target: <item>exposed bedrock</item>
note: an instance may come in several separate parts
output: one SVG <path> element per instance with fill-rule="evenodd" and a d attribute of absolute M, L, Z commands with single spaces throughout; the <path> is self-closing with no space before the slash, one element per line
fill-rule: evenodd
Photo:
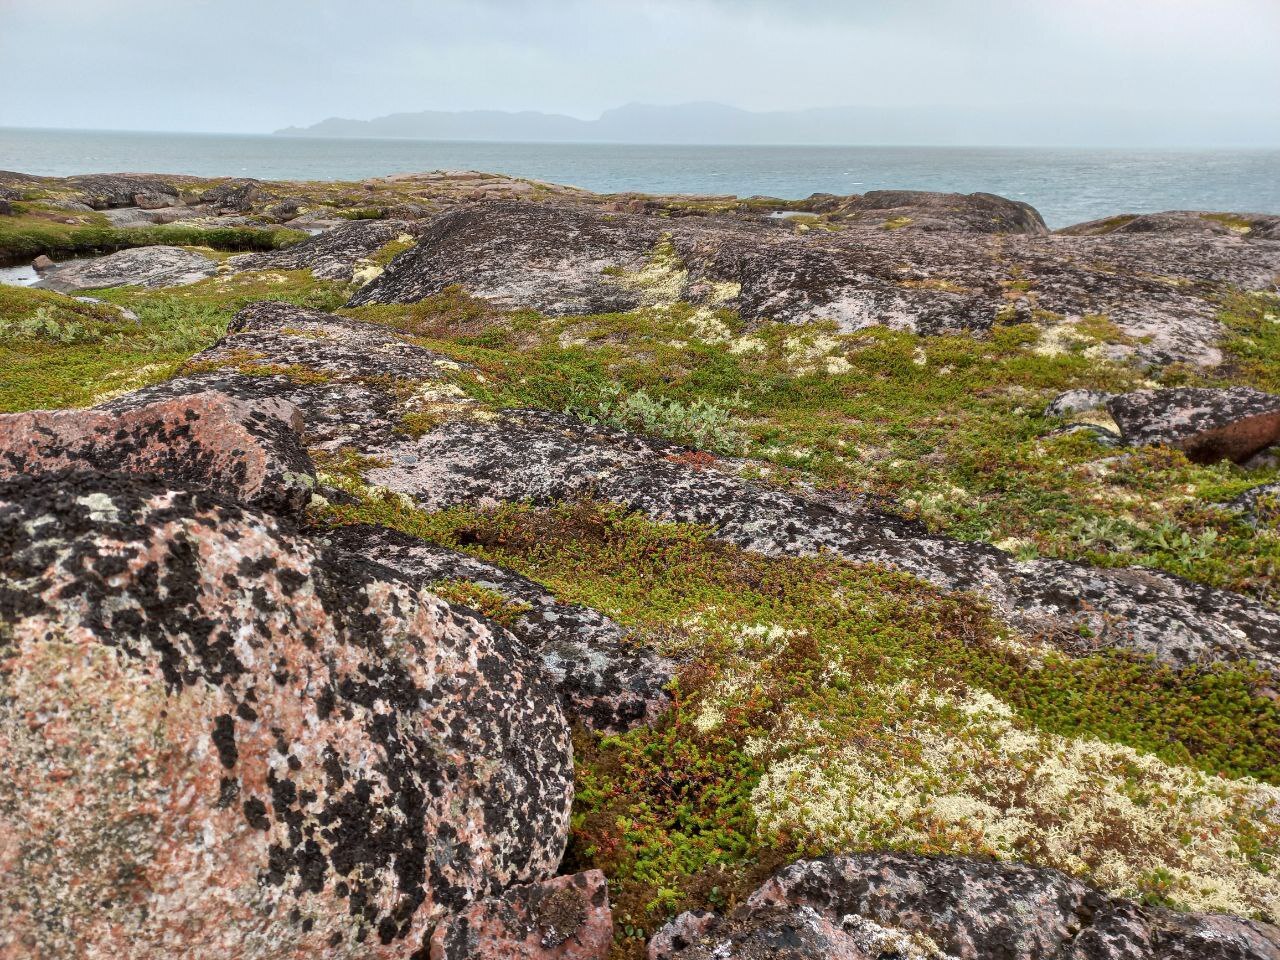
<path fill-rule="evenodd" d="M 130 285 L 154 288 L 190 285 L 217 273 L 217 262 L 198 252 L 171 246 L 149 246 L 124 250 L 98 258 L 83 259 L 53 266 L 44 271 L 37 286 L 63 292 Z"/>
<path fill-rule="evenodd" d="M 451 581 L 466 581 L 495 592 L 521 607 L 511 623 L 512 632 L 527 644 L 561 694 L 568 715 L 599 731 L 620 731 L 656 720 L 671 703 L 665 689 L 675 674 L 675 664 L 629 639 L 627 630 L 591 608 L 560 603 L 545 588 L 509 570 L 390 529 L 365 525 L 351 525 L 328 532 L 325 539 L 336 547 L 391 568 L 424 588 Z"/>
<path fill-rule="evenodd" d="M 0 955 L 7 957 L 235 957 L 424 958 L 437 920 L 517 884 L 541 881 L 556 871 L 566 842 L 573 778 L 568 726 L 541 669 L 506 632 L 418 590 L 393 572 L 286 533 L 267 515 L 206 492 L 115 474 L 77 473 L 0 482 L 0 733 L 7 773 L 0 783 Z"/>
<path fill-rule="evenodd" d="M 1079 641 L 1083 626 L 1096 643 L 1123 645 L 1180 664 L 1202 660 L 1247 659 L 1280 671 L 1280 616 L 1259 602 L 1148 569 L 1099 569 L 1057 560 L 1020 561 L 994 547 L 936 536 L 894 514 L 858 503 L 831 503 L 745 481 L 727 463 L 704 470 L 679 458 L 680 448 L 541 411 L 510 411 L 481 418 L 468 415 L 465 401 L 452 408 L 455 415 L 418 438 L 396 431 L 394 423 L 432 397 L 444 395 L 451 365 L 377 327 L 277 304 L 258 304 L 241 311 L 229 336 L 196 359 L 197 363 L 234 364 L 238 351 L 251 350 L 273 361 L 280 356 L 328 376 L 319 383 L 282 374 L 246 376 L 229 364 L 139 392 L 106 405 L 117 410 L 202 389 L 215 389 L 246 399 L 282 398 L 296 405 L 306 419 L 309 442 L 351 448 L 382 463 L 366 471 L 368 481 L 406 495 L 425 509 L 519 501 L 545 504 L 589 496 L 616 502 L 661 520 L 706 524 L 724 541 L 772 555 L 811 555 L 824 550 L 852 561 L 882 563 L 948 589 L 972 591 L 987 598 L 1011 623 L 1026 632 Z M 417 382 L 400 389 L 385 375 L 398 371 Z"/>
<path fill-rule="evenodd" d="M 726 918 L 711 914 L 684 914 L 656 934 L 649 946 L 649 960 L 754 960 L 766 957 L 807 960 L 837 957 L 852 960 L 1257 960 L 1280 959 L 1280 931 L 1270 925 L 1216 915 L 1179 914 L 1111 897 L 1053 870 L 967 859 L 888 854 L 862 854 L 799 862 L 783 869 Z"/>
<path fill-rule="evenodd" d="M 378 273 L 380 268 L 366 262 L 385 245 L 402 237 L 413 237 L 421 228 L 421 224 L 398 220 L 352 221 L 292 246 L 271 252 L 239 255 L 228 260 L 228 266 L 236 270 L 307 269 L 317 278 L 344 282 L 366 281 Z"/>
<path fill-rule="evenodd" d="M 736 310 L 747 320 L 834 321 L 845 331 L 878 324 L 925 333 L 987 329 L 999 322 L 1069 323 L 1090 316 L 1106 316 L 1133 341 L 1113 348 L 1157 365 L 1176 360 L 1209 365 L 1220 361 L 1219 295 L 1225 286 L 1268 290 L 1280 272 L 1280 243 L 1233 232 L 1193 236 L 1152 233 L 1094 236 L 998 235 L 974 232 L 935 233 L 864 226 L 799 234 L 780 224 L 726 217 L 671 218 L 601 211 L 597 208 L 495 202 L 465 205 L 445 213 L 424 227 L 417 248 L 398 257 L 381 276 L 355 294 L 352 305 L 415 302 L 455 284 L 504 308 L 531 308 L 553 315 L 588 314 L 679 300 Z"/>
<path fill-rule="evenodd" d="M 232 498 L 298 520 L 312 497 L 315 471 L 302 443 L 303 416 L 285 400 L 245 401 L 212 391 L 176 397 L 120 413 L 74 410 L 28 412 L 0 416 L 0 481 L 21 476 L 42 476 L 73 470 L 118 471 L 162 481 L 213 488 Z"/>

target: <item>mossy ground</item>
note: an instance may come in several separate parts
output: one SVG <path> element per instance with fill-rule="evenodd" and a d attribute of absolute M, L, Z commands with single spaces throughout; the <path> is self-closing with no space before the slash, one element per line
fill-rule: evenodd
<path fill-rule="evenodd" d="M 350 296 L 344 285 L 316 280 L 306 271 L 269 271 L 210 278 L 192 286 L 155 291 L 122 287 L 95 293 L 104 302 L 92 305 L 56 292 L 0 285 L 0 412 L 93 405 L 117 393 L 169 378 L 195 353 L 215 343 L 225 332 L 230 318 L 246 303 L 266 299 L 282 300 L 320 309 L 334 309 Z M 139 320 L 128 319 L 116 307 L 131 309 Z"/>
<path fill-rule="evenodd" d="M 1111 452 L 1086 433 L 1060 434 L 1063 422 L 1042 415 L 1048 400 L 1062 390 L 1083 387 L 1120 391 L 1169 383 L 1243 383 L 1280 391 L 1280 325 L 1274 322 L 1280 303 L 1266 295 L 1231 297 L 1223 303 L 1229 365 L 1208 375 L 1174 368 L 1161 376 L 1098 357 L 1097 348 L 1116 333 L 1103 317 L 1076 325 L 1066 348 L 1043 349 L 1044 330 L 1034 325 L 998 326 L 985 336 L 960 334 L 926 337 L 875 328 L 844 336 L 820 325 L 759 324 L 749 330 L 731 313 L 677 305 L 619 314 L 551 319 L 528 313 L 497 315 L 453 289 L 417 305 L 357 308 L 350 315 L 391 325 L 431 347 L 473 364 L 482 374 L 466 386 L 475 398 L 494 406 L 541 407 L 594 416 L 711 449 L 751 457 L 763 479 L 782 484 L 802 480 L 851 493 L 889 499 L 937 532 L 996 543 L 1024 557 L 1060 557 L 1106 566 L 1143 565 L 1276 601 L 1280 532 L 1273 526 L 1253 527 L 1222 505 L 1244 490 L 1275 478 L 1275 471 L 1194 465 L 1177 452 L 1161 449 Z"/>
<path fill-rule="evenodd" d="M 563 600 L 599 608 L 686 665 L 674 687 L 676 706 L 658 727 L 606 738 L 580 730 L 576 739 L 577 792 L 569 866 L 603 868 L 610 877 L 619 926 L 618 956 L 640 956 L 645 936 L 680 909 L 730 906 L 787 857 L 866 847 L 1005 856 L 1059 867 L 1151 901 L 1268 915 L 1280 905 L 1272 871 L 1280 854 L 1280 828 L 1259 815 L 1280 791 L 1260 784 L 1280 784 L 1280 706 L 1263 695 L 1266 677 L 1226 667 L 1179 670 L 1115 652 L 1075 658 L 1019 643 L 972 597 L 938 592 L 903 574 L 824 558 L 771 559 L 723 545 L 696 526 L 658 524 L 607 505 L 579 503 L 541 510 L 518 506 L 424 514 L 397 498 L 362 489 L 354 471 L 340 482 L 363 495 L 359 505 L 327 507 L 319 523 L 378 522 L 499 562 L 547 585 Z M 453 599 L 502 611 L 501 598 L 477 597 L 472 584 L 446 586 Z M 1071 796 L 1050 791 L 1065 779 Z"/>
<path fill-rule="evenodd" d="M 685 664 L 674 689 L 676 707 L 657 727 L 610 738 L 577 732 L 577 797 L 568 867 L 601 866 L 611 878 L 619 923 L 618 957 L 639 957 L 646 936 L 679 908 L 731 905 L 786 858 L 829 850 L 874 847 L 995 855 L 1054 865 L 1153 902 L 1273 917 L 1279 913 L 1280 835 L 1262 810 L 1280 801 L 1280 711 L 1261 677 L 1239 668 L 1174 669 L 1113 652 L 1070 658 L 1007 632 L 974 597 L 944 594 L 904 575 L 824 558 L 769 559 L 719 544 L 698 527 L 656 524 L 597 503 L 424 514 L 361 485 L 369 460 L 340 452 L 316 461 L 331 480 L 361 494 L 357 505 L 329 507 L 317 523 L 381 522 L 515 568 L 569 601 L 598 608 Z M 1103 565 L 1145 565 L 1275 600 L 1280 537 L 1274 522 L 1251 527 L 1220 505 L 1248 487 L 1275 479 L 1275 471 L 1194 465 L 1173 451 L 1114 451 L 1042 414 L 1050 397 L 1073 386 L 1123 390 L 1163 383 L 1245 383 L 1280 391 L 1280 301 L 1261 294 L 1223 299 L 1227 362 L 1220 370 L 1147 372 L 1099 357 L 1097 347 L 1117 334 L 1105 318 L 1091 318 L 1047 349 L 1043 328 L 999 325 L 988 334 L 927 337 L 876 329 L 843 335 L 826 326 L 745 325 L 732 312 L 665 303 L 631 313 L 551 320 L 531 313 L 498 313 L 456 289 L 418 304 L 343 311 L 390 327 L 475 369 L 460 385 L 481 404 L 569 410 L 746 458 L 747 472 L 770 484 L 811 484 L 896 505 L 940 532 L 997 543 L 1019 554 L 1069 557 Z M 266 298 L 337 310 L 350 290 L 300 273 L 271 272 L 210 279 L 176 291 L 107 290 L 105 307 L 43 292 L 0 287 L 0 410 L 77 405 L 166 375 L 220 334 L 239 305 Z M 520 609 L 486 588 L 458 581 L 440 591 L 509 625 Z M 136 311 L 141 323 L 122 320 L 110 303 Z M 433 428 L 434 421 L 403 424 L 408 433 Z"/>

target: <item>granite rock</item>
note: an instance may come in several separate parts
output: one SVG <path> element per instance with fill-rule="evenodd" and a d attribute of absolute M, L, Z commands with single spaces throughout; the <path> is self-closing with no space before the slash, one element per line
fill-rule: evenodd
<path fill-rule="evenodd" d="M 124 250 L 98 258 L 73 260 L 47 269 L 36 286 L 64 292 L 129 285 L 156 288 L 190 285 L 217 273 L 217 262 L 195 251 L 173 246 L 148 246 Z"/>
<path fill-rule="evenodd" d="M 1280 397 L 1247 387 L 1232 387 L 1227 389 L 1189 388 L 1137 391 L 1112 398 L 1106 405 L 1126 442 L 1135 445 L 1166 445 L 1182 450 L 1193 462 L 1208 463 L 1224 460 L 1243 462 L 1260 451 L 1280 441 Z"/>

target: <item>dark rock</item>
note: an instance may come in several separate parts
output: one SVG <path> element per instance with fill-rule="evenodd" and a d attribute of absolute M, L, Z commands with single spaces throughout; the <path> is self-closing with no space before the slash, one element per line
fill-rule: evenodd
<path fill-rule="evenodd" d="M 1126 442 L 1136 445 L 1163 444 L 1183 450 L 1193 462 L 1210 463 L 1226 459 L 1241 463 L 1263 449 L 1280 441 L 1280 397 L 1247 387 L 1233 387 L 1226 389 L 1187 388 L 1133 392 L 1113 398 L 1107 405 Z"/>
<path fill-rule="evenodd" d="M 286 198 L 264 209 L 264 216 L 276 223 L 283 223 L 298 217 L 303 205 L 302 201 L 296 198 Z"/>
<path fill-rule="evenodd" d="M 942 960 L 1211 960 L 1277 960 L 1280 956 L 1280 930 L 1265 924 L 1216 915 L 1182 915 L 1109 896 L 1053 870 L 979 860 L 873 853 L 804 861 L 785 868 L 728 917 L 685 915 L 656 935 L 650 946 L 650 960 L 720 960 L 767 955 L 734 949 L 745 929 L 757 938 L 781 933 L 796 915 L 813 917 L 854 938 L 866 958 L 938 958 Z M 730 943 L 729 950 L 711 954 L 703 944 Z M 804 952 L 797 957 L 823 956 Z"/>
<path fill-rule="evenodd" d="M 79 410 L 45 411 L 0 415 L 0 481 L 20 476 L 41 476 L 73 470 L 113 471 L 213 489 L 236 500 L 299 520 L 312 496 L 315 474 L 301 439 L 302 419 L 296 408 L 282 400 L 267 400 L 253 405 L 213 391 L 163 401 L 119 414 Z"/>
<path fill-rule="evenodd" d="M 112 474 L 18 477 L 0 484 L 0 619 L 6 635 L 0 673 L 0 741 L 5 744 L 6 775 L 0 782 L 0 873 L 5 877 L 0 944 L 1 955 L 173 957 L 177 944 L 190 956 L 280 960 L 300 956 L 401 959 L 419 948 L 439 918 L 510 887 L 550 877 L 564 852 L 572 792 L 569 732 L 553 692 L 510 635 L 402 582 L 390 571 L 332 552 L 282 531 L 272 517 L 206 493 Z"/>
<path fill-rule="evenodd" d="M 614 942 L 606 879 L 599 870 L 511 888 L 500 896 L 484 900 L 441 922 L 430 939 L 430 960 L 605 960 Z"/>
<path fill-rule="evenodd" d="M 1255 290 L 1271 284 L 1280 268 L 1280 246 L 1216 236 L 1192 238 L 1154 234 L 1088 237 L 1007 235 L 997 245 L 982 233 L 858 228 L 800 234 L 742 216 L 675 218 L 603 212 L 596 208 L 510 202 L 487 202 L 453 209 L 425 225 L 417 247 L 353 297 L 352 305 L 415 302 L 456 284 L 502 308 L 531 308 L 555 316 L 625 310 L 680 300 L 737 310 L 747 321 L 834 322 L 844 332 L 876 324 L 923 333 L 989 329 L 997 322 L 1073 324 L 1087 316 L 1106 315 L 1132 342 L 1110 346 L 1111 352 L 1157 365 L 1179 360 L 1210 366 L 1222 361 L 1219 291 L 1225 284 Z"/>
<path fill-rule="evenodd" d="M 467 581 L 500 594 L 508 600 L 526 607 L 513 621 L 511 630 L 535 652 L 563 699 L 566 713 L 593 729 L 612 733 L 653 721 L 670 705 L 665 689 L 674 676 L 674 664 L 628 640 L 626 631 L 607 617 L 589 608 L 559 603 L 545 588 L 511 571 L 386 528 L 354 525 L 336 529 L 326 536 L 331 545 L 398 571 L 423 588 L 450 581 Z"/>
<path fill-rule="evenodd" d="M 1210 213 L 1195 211 L 1171 211 L 1140 215 L 1122 215 L 1075 225 L 1063 229 L 1058 233 L 1077 236 L 1097 236 L 1111 234 L 1156 234 L 1191 237 L 1229 236 L 1234 235 L 1249 239 L 1275 239 L 1274 233 L 1280 225 L 1280 216 L 1260 214 Z"/>
<path fill-rule="evenodd" d="M 343 282 L 362 281 L 367 278 L 359 275 L 362 270 L 373 276 L 382 270 L 366 262 L 385 245 L 402 237 L 412 237 L 419 229 L 418 225 L 403 221 L 378 220 L 353 222 L 325 232 L 308 240 L 277 251 L 242 255 L 230 259 L 227 264 L 235 270 L 261 270 L 265 269 L 308 270 L 318 278 Z"/>
<path fill-rule="evenodd" d="M 90 175 L 67 178 L 66 184 L 77 192 L 82 203 L 96 210 L 148 205 L 171 206 L 179 204 L 179 192 L 172 184 L 156 178 L 143 175 L 119 174 L 115 175 Z"/>
<path fill-rule="evenodd" d="M 1252 521 L 1280 519 L 1280 482 L 1274 482 L 1253 487 L 1231 501 L 1231 507 L 1239 511 Z"/>
<path fill-rule="evenodd" d="M 1045 416 L 1062 418 L 1103 408 L 1114 395 L 1103 391 L 1088 389 L 1072 389 L 1064 392 L 1055 397 L 1046 407 Z"/>
<path fill-rule="evenodd" d="M 808 906 L 795 909 L 763 907 L 751 910 L 739 910 L 724 918 L 697 914 L 682 914 L 660 931 L 649 941 L 647 960 L 879 960 L 883 957 L 906 960 L 928 955 L 901 951 L 865 951 L 857 939 Z"/>
<path fill-rule="evenodd" d="M 1039 212 L 1028 204 L 985 193 L 959 194 L 918 191 L 895 191 L 885 190 L 844 198 L 837 203 L 824 205 L 824 211 L 839 219 L 859 224 L 910 230 L 1040 235 L 1047 234 L 1048 230 Z"/>
<path fill-rule="evenodd" d="M 215 274 L 219 265 L 215 261 L 197 252 L 179 247 L 165 246 L 148 246 L 124 250 L 101 257 L 69 261 L 46 270 L 37 286 L 62 292 L 129 285 L 156 288 L 190 285 Z"/>
<path fill-rule="evenodd" d="M 260 181 L 253 179 L 232 179 L 219 184 L 203 192 L 199 198 L 199 202 L 207 206 L 215 212 L 247 213 L 254 209 L 255 205 L 264 202 L 266 194 Z"/>
<path fill-rule="evenodd" d="M 14 210 L 11 203 L 8 199 L 4 199 L 0 198 L 0 216 L 10 216 L 14 215 Z"/>

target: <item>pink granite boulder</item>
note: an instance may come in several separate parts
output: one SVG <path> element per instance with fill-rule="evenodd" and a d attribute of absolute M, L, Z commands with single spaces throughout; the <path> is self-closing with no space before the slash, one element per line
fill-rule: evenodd
<path fill-rule="evenodd" d="M 1162 444 L 1182 450 L 1195 463 L 1209 463 L 1225 460 L 1241 463 L 1261 450 L 1280 441 L 1280 396 L 1246 387 L 1233 387 L 1226 389 L 1190 388 L 1139 391 L 1114 397 L 1107 402 L 1107 409 L 1120 428 L 1124 441 L 1134 445 Z"/>

